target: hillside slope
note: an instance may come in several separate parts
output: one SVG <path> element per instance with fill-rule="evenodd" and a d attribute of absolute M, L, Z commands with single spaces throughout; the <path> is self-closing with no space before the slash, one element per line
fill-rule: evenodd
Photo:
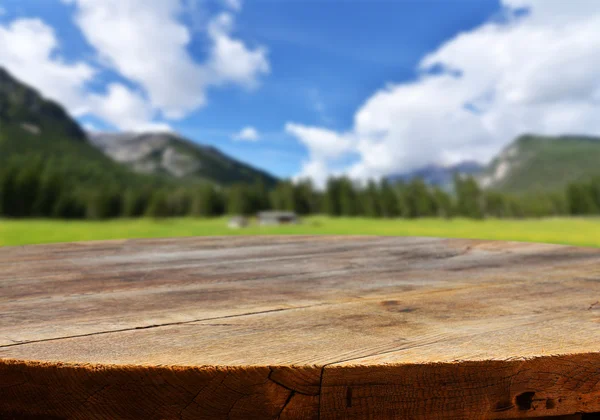
<path fill-rule="evenodd" d="M 86 135 L 76 122 L 72 120 L 61 106 L 54 102 L 43 98 L 38 92 L 17 80 L 6 71 L 0 67 L 0 127 L 4 129 L 10 126 L 19 127 L 22 133 L 49 136 L 55 138 L 66 138 L 85 143 Z"/>
<path fill-rule="evenodd" d="M 64 179 L 74 186 L 102 185 L 110 182 L 127 183 L 148 182 L 150 178 L 139 176 L 123 166 L 112 161 L 90 144 L 85 133 L 60 105 L 44 98 L 35 90 L 20 82 L 0 67 L 0 167 L 22 167 L 30 165 L 34 160 L 45 166 L 51 165 L 54 172 L 60 172 Z M 153 177 L 152 182 L 157 180 Z"/>
<path fill-rule="evenodd" d="M 496 158 L 492 160 L 480 179 L 482 186 L 489 189 L 511 192 L 522 193 L 534 191 L 551 191 L 561 189 L 571 182 L 585 180 L 593 176 L 600 175 L 600 138 L 585 136 L 560 136 L 554 137 L 530 135 L 523 135 L 518 138 L 501 152 Z"/>
<path fill-rule="evenodd" d="M 116 183 L 122 185 L 143 184 L 186 184 L 204 181 L 224 185 L 240 182 L 253 182 L 260 178 L 266 186 L 273 186 L 278 180 L 269 174 L 225 155 L 213 147 L 198 145 L 175 134 L 167 133 L 123 134 L 87 134 L 67 113 L 61 105 L 42 97 L 40 93 L 13 77 L 5 70 L 0 67 L 0 166 L 5 166 L 9 163 L 18 166 L 32 160 L 51 162 L 53 167 L 57 168 L 75 185 L 90 185 Z"/>
<path fill-rule="evenodd" d="M 89 133 L 89 138 L 91 142 L 113 160 L 125 164 L 137 172 L 143 173 L 164 174 L 178 178 L 196 180 L 207 180 L 223 185 L 239 182 L 251 183 L 259 179 L 267 186 L 272 186 L 278 181 L 275 177 L 263 171 L 229 157 L 213 147 L 200 145 L 173 133 Z"/>

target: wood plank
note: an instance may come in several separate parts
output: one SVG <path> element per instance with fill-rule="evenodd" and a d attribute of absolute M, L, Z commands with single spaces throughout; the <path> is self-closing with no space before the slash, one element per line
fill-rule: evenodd
<path fill-rule="evenodd" d="M 367 243 L 376 251 L 384 241 L 373 238 L 348 244 L 330 238 L 314 241 L 298 239 L 292 242 L 278 238 L 269 239 L 268 246 L 261 240 L 231 241 L 231 248 L 225 247 L 230 238 L 195 241 L 185 240 L 178 247 L 167 241 L 138 242 L 134 241 L 116 243 L 112 248 L 105 244 L 90 250 L 91 244 L 68 244 L 48 247 L 40 246 L 3 249 L 0 255 L 0 300 L 4 315 L 0 321 L 0 344 L 85 334 L 169 323 L 188 322 L 196 320 L 315 304 L 320 302 L 325 294 L 336 295 L 335 282 L 345 281 L 343 275 L 350 258 Z M 50 326 L 45 320 L 52 313 L 53 322 Z M 355 287 L 361 287 L 355 278 Z M 75 316 L 79 322 L 71 322 Z"/>
<path fill-rule="evenodd" d="M 48 245 L 0 249 L 0 415 L 50 415 L 69 418 L 223 418 L 391 418 L 466 418 L 497 419 L 548 416 L 600 411 L 600 355 L 598 346 L 600 317 L 600 258 L 599 250 L 550 245 L 424 238 L 358 237 L 238 237 L 234 238 L 187 238 Z"/>
<path fill-rule="evenodd" d="M 360 366 L 328 368 L 324 376 L 321 399 L 321 417 L 334 419 L 351 418 L 470 419 L 513 419 L 517 418 L 567 415 L 580 412 L 600 412 L 599 392 L 600 359 L 596 354 L 582 355 L 555 356 L 518 360 L 488 361 L 435 364 L 399 364 L 388 366 Z"/>

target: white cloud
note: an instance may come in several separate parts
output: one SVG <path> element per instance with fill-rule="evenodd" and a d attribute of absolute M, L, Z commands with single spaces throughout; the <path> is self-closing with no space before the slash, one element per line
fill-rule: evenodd
<path fill-rule="evenodd" d="M 116 84 L 108 86 L 106 95 L 89 93 L 86 84 L 94 80 L 97 70 L 83 62 L 68 63 L 58 54 L 60 46 L 52 28 L 38 19 L 23 19 L 14 21 L 5 27 L 0 25 L 0 64 L 20 80 L 40 90 L 44 96 L 63 104 L 74 116 L 94 115 L 120 129 L 133 130 L 155 129 L 160 130 L 170 129 L 166 124 L 151 123 L 156 113 L 139 93 L 131 91 L 124 86 Z"/>
<path fill-rule="evenodd" d="M 307 146 L 312 157 L 320 159 L 336 158 L 351 150 L 353 143 L 351 137 L 341 134 L 339 134 L 334 131 L 322 128 L 314 127 L 310 127 L 292 123 L 287 123 L 285 127 L 286 132 L 298 138 L 301 142 Z"/>
<path fill-rule="evenodd" d="M 98 52 L 105 64 L 129 79 L 141 85 L 147 92 L 152 106 L 162 110 L 169 117 L 179 117 L 203 104 L 205 100 L 204 94 L 205 78 L 204 71 L 185 50 L 191 39 L 190 34 L 186 27 L 177 20 L 177 15 L 182 10 L 179 0 L 157 0 L 150 2 L 143 0 L 71 0 L 77 7 L 75 20 L 87 40 Z"/>
<path fill-rule="evenodd" d="M 100 95 L 91 94 L 89 98 L 94 110 L 94 115 L 111 124 L 119 129 L 127 131 L 131 130 L 136 131 L 172 131 L 168 124 L 151 122 L 155 120 L 156 112 L 141 93 L 132 90 L 121 84 L 113 83 L 108 86 L 106 94 Z"/>
<path fill-rule="evenodd" d="M 87 111 L 87 106 L 83 97 L 86 83 L 92 80 L 95 74 L 94 69 L 86 63 L 80 62 L 69 63 L 57 56 L 60 47 L 55 35 L 54 30 L 39 19 L 18 19 L 5 26 L 0 25 L 0 64 L 20 80 L 39 89 L 47 97 L 63 104 L 74 114 L 81 115 Z"/>
<path fill-rule="evenodd" d="M 309 151 L 309 161 L 303 162 L 300 174 L 296 178 L 311 178 L 319 188 L 324 185 L 328 176 L 332 174 L 331 166 L 341 157 L 355 149 L 356 145 L 356 140 L 352 134 L 339 134 L 332 130 L 316 127 L 312 127 L 291 123 L 287 123 L 284 130 L 289 134 L 295 137 L 306 146 Z"/>
<path fill-rule="evenodd" d="M 259 75 L 269 73 L 270 67 L 266 57 L 267 53 L 265 48 L 259 47 L 254 50 L 248 49 L 242 41 L 232 38 L 230 34 L 233 28 L 233 18 L 231 14 L 223 13 L 215 18 L 210 24 L 208 30 L 209 37 L 211 38 L 213 46 L 207 66 L 214 84 L 220 84 L 232 82 L 248 87 L 252 87 L 256 86 Z"/>
<path fill-rule="evenodd" d="M 4 25 L 0 24 L 0 64 L 24 82 L 40 90 L 42 94 L 63 104 L 74 116 L 93 115 L 118 128 L 127 130 L 170 129 L 167 124 L 159 122 L 162 118 L 173 119 L 181 118 L 205 103 L 205 92 L 208 87 L 226 84 L 234 84 L 246 87 L 256 86 L 259 76 L 269 72 L 267 52 L 263 47 L 251 48 L 232 36 L 233 16 L 227 13 L 219 15 L 205 25 L 209 50 L 203 62 L 199 62 L 187 50 L 192 36 L 187 27 L 177 19 L 186 10 L 184 0 L 62 0 L 75 6 L 75 20 L 90 45 L 97 51 L 101 63 L 129 81 L 133 88 L 120 84 L 104 85 L 105 94 L 91 93 L 88 86 L 91 82 L 100 82 L 96 76 L 103 70 L 82 60 L 71 62 L 64 59 L 54 29 L 39 19 L 20 19 Z M 233 2 L 229 7 L 235 9 L 239 2 Z"/>
<path fill-rule="evenodd" d="M 298 181 L 301 180 L 308 179 L 312 180 L 315 187 L 321 189 L 326 186 L 327 178 L 332 175 L 330 170 L 328 169 L 327 164 L 324 160 L 320 159 L 311 159 L 313 160 L 303 162 L 301 168 L 300 173 L 295 176 L 294 180 Z"/>
<path fill-rule="evenodd" d="M 254 127 L 249 126 L 244 128 L 237 133 L 232 136 L 232 139 L 238 141 L 245 141 L 254 142 L 259 140 L 260 136 L 258 132 Z"/>
<path fill-rule="evenodd" d="M 208 86 L 230 83 L 248 86 L 256 84 L 259 76 L 269 71 L 265 48 L 250 49 L 240 40 L 232 37 L 233 17 L 229 14 L 220 14 L 208 24 L 208 33 L 211 46 L 209 56 L 204 64 L 197 62 L 187 49 L 192 37 L 190 30 L 178 19 L 184 8 L 180 0 L 102 0 L 64 0 L 77 5 L 76 22 L 89 43 L 97 50 L 104 63 L 140 86 L 146 92 L 152 106 L 171 119 L 181 118 L 206 102 L 205 91 Z"/>
<path fill-rule="evenodd" d="M 308 147 L 312 159 L 303 167 L 303 172 L 313 171 L 323 178 L 323 164 L 327 164 L 326 173 L 332 173 L 332 162 L 323 156 L 323 149 L 334 150 L 341 154 L 359 153 L 361 161 L 346 168 L 346 172 L 358 178 L 374 177 L 412 169 L 432 162 L 449 163 L 465 159 L 487 160 L 514 137 L 524 132 L 548 134 L 579 133 L 600 134 L 600 43 L 600 9 L 591 2 L 565 2 L 561 0 L 504 0 L 506 7 L 529 7 L 530 13 L 521 17 L 513 16 L 503 22 L 492 22 L 454 37 L 424 58 L 419 65 L 420 75 L 414 82 L 389 85 L 372 95 L 356 112 L 352 129 L 347 133 L 338 133 L 315 127 L 290 124 L 295 130 L 287 130 Z M 432 66 L 446 71 L 431 73 Z"/>

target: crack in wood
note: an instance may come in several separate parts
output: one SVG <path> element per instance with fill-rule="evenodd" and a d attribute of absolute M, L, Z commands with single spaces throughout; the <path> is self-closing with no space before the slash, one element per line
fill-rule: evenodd
<path fill-rule="evenodd" d="M 321 368 L 320 377 L 319 388 L 318 401 L 317 420 L 321 420 L 322 397 L 323 387 L 323 379 L 325 370 L 325 366 L 324 364 Z"/>
<path fill-rule="evenodd" d="M 279 412 L 276 416 L 277 419 L 280 419 L 281 415 L 285 409 L 292 399 L 296 392 L 295 391 L 291 391 L 290 394 L 286 400 L 284 404 Z"/>
<path fill-rule="evenodd" d="M 275 373 L 275 372 L 272 367 L 269 367 L 270 372 L 268 376 L 268 379 L 278 385 L 292 392 L 308 396 L 314 396 L 318 395 L 320 391 L 316 393 L 309 393 L 303 392 L 299 390 L 291 388 L 278 381 L 271 376 Z"/>
<path fill-rule="evenodd" d="M 36 343 L 53 341 L 76 338 L 100 335 L 125 332 L 132 331 L 182 325 L 190 324 L 207 321 L 234 318 L 238 317 L 258 315 L 262 314 L 295 310 L 334 304 L 329 302 L 319 303 L 320 304 L 301 306 L 290 308 L 282 308 L 239 314 L 208 318 L 196 319 L 193 320 L 150 325 L 133 327 L 113 330 L 66 336 L 37 340 L 24 341 L 12 344 L 0 345 L 0 349 L 10 347 L 19 346 Z"/>

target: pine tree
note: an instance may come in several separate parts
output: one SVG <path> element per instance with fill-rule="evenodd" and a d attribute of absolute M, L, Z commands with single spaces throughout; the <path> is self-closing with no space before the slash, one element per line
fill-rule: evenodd
<path fill-rule="evenodd" d="M 166 192 L 159 190 L 157 190 L 152 193 L 147 210 L 146 211 L 146 216 L 154 218 L 165 218 L 170 216 L 168 202 L 168 198 Z"/>
<path fill-rule="evenodd" d="M 404 196 L 408 210 L 406 215 L 411 218 L 434 216 L 436 211 L 435 206 L 435 202 L 430 194 L 426 184 L 420 179 L 413 179 L 406 187 Z"/>
<path fill-rule="evenodd" d="M 252 201 L 253 213 L 261 211 L 268 210 L 271 208 L 271 204 L 270 200 L 269 193 L 263 180 L 259 178 L 255 182 L 250 188 L 250 192 L 252 196 Z"/>
<path fill-rule="evenodd" d="M 435 203 L 436 216 L 445 218 L 449 218 L 453 217 L 454 210 L 452 201 L 451 196 L 439 187 L 435 187 L 432 192 L 432 197 Z"/>
<path fill-rule="evenodd" d="M 359 205 L 358 206 L 357 194 L 353 183 L 349 178 L 343 177 L 338 180 L 339 190 L 338 189 L 339 198 L 340 214 L 344 216 L 354 216 L 358 215 Z"/>
<path fill-rule="evenodd" d="M 80 219 L 84 217 L 86 212 L 86 206 L 77 199 L 73 194 L 66 191 L 62 191 L 55 203 L 52 213 L 52 217 L 56 218 L 65 219 Z"/>
<path fill-rule="evenodd" d="M 380 217 L 382 213 L 380 206 L 380 200 L 379 191 L 376 185 L 373 181 L 369 181 L 366 188 L 360 192 L 361 214 L 367 217 L 374 218 Z"/>
<path fill-rule="evenodd" d="M 271 205 L 275 210 L 286 211 L 296 211 L 297 204 L 296 201 L 296 195 L 294 186 L 291 181 L 282 181 L 277 184 L 275 188 L 271 193 L 270 197 Z"/>
<path fill-rule="evenodd" d="M 596 210 L 596 212 L 600 211 L 600 177 L 596 177 L 592 178 L 589 184 L 589 188 L 591 197 L 594 202 Z"/>
<path fill-rule="evenodd" d="M 295 185 L 295 195 L 297 204 L 295 209 L 297 213 L 302 215 L 311 214 L 315 214 L 320 212 L 319 207 L 319 199 L 317 194 L 314 189 L 312 182 L 309 180 L 302 180 Z"/>
<path fill-rule="evenodd" d="M 252 198 L 248 191 L 247 185 L 242 184 L 238 184 L 230 187 L 227 198 L 227 212 L 232 215 L 251 215 L 253 212 L 253 207 Z"/>
<path fill-rule="evenodd" d="M 18 173 L 15 179 L 14 213 L 14 217 L 31 217 L 33 214 L 34 206 L 40 185 L 40 168 L 39 164 L 33 162 L 23 166 Z"/>
<path fill-rule="evenodd" d="M 584 215 L 595 214 L 599 211 L 596 205 L 592 189 L 585 184 L 574 183 L 567 186 L 567 202 L 568 200 L 570 214 L 575 215 Z"/>
<path fill-rule="evenodd" d="M 213 217 L 222 214 L 223 208 L 222 200 L 215 187 L 209 184 L 204 184 L 198 188 L 193 197 L 191 209 L 191 215 L 197 217 Z"/>
<path fill-rule="evenodd" d="M 334 178 L 330 178 L 327 182 L 326 190 L 324 197 L 324 212 L 330 216 L 340 216 L 342 212 L 341 210 L 340 195 L 340 188 L 339 181 Z"/>
<path fill-rule="evenodd" d="M 144 215 L 148 206 L 150 193 L 146 191 L 141 191 L 138 189 L 131 188 L 126 190 L 123 196 L 122 201 L 122 207 L 121 214 L 123 217 L 130 218 L 140 217 Z"/>
<path fill-rule="evenodd" d="M 192 199 L 189 191 L 185 188 L 180 187 L 174 191 L 167 195 L 167 201 L 169 210 L 169 214 L 173 216 L 184 216 L 190 214 Z"/>
<path fill-rule="evenodd" d="M 500 218 L 505 217 L 509 217 L 510 213 L 510 208 L 507 201 L 507 196 L 501 193 L 492 191 L 489 191 L 484 194 L 485 210 L 485 214 L 489 216 Z"/>
<path fill-rule="evenodd" d="M 38 217 L 52 217 L 56 203 L 62 192 L 64 181 L 53 167 L 52 165 L 48 164 L 41 175 L 39 189 L 33 207 L 32 215 Z"/>
<path fill-rule="evenodd" d="M 0 173 L 0 215 L 8 217 L 16 217 L 16 203 L 17 196 L 16 185 L 17 169 L 11 165 L 7 165 Z"/>
<path fill-rule="evenodd" d="M 86 218 L 88 219 L 99 220 L 120 217 L 123 205 L 122 206 L 121 194 L 114 187 L 109 187 L 97 190 L 88 194 L 88 197 L 86 203 Z"/>
<path fill-rule="evenodd" d="M 480 219 L 484 217 L 483 208 L 483 197 L 482 192 L 474 178 L 470 177 L 463 179 L 457 174 L 455 177 L 455 189 L 457 197 L 457 212 L 462 216 L 471 218 Z"/>
<path fill-rule="evenodd" d="M 565 193 L 561 191 L 551 192 L 549 195 L 549 200 L 551 201 L 553 210 L 553 215 L 564 215 L 568 214 L 568 206 L 566 198 Z M 600 209 L 600 201 L 597 204 L 598 209 Z"/>
<path fill-rule="evenodd" d="M 397 217 L 401 215 L 401 206 L 398 194 L 395 189 L 391 186 L 387 180 L 382 180 L 380 185 L 379 202 L 379 208 L 383 217 L 392 218 Z"/>

